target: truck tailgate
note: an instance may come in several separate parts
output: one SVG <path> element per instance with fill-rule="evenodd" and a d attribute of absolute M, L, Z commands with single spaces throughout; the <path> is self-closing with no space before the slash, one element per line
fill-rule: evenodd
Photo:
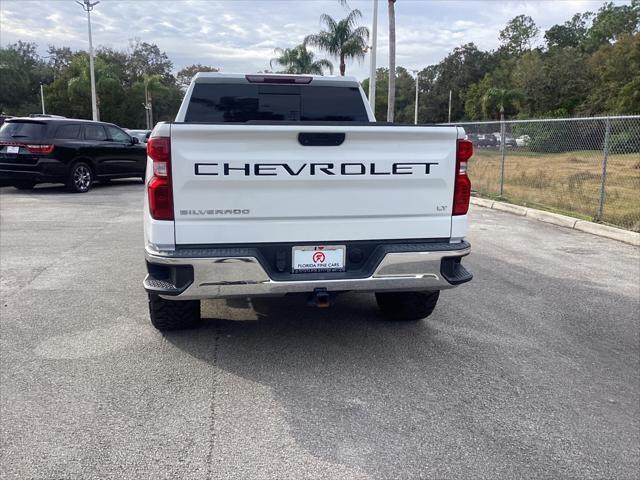
<path fill-rule="evenodd" d="M 274 242 L 333 242 L 343 240 L 446 238 L 450 236 L 455 167 L 457 129 L 453 127 L 302 125 L 217 125 L 176 123 L 171 125 L 172 178 L 174 203 L 176 244 L 228 244 Z"/>

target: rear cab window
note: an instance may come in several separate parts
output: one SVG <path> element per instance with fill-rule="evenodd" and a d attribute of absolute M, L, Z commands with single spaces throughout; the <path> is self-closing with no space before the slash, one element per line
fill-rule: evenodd
<path fill-rule="evenodd" d="M 331 122 L 368 122 L 369 119 L 358 87 L 344 86 L 284 85 L 228 83 L 195 83 L 185 117 L 186 123 L 242 123 L 250 121 L 281 121 L 285 122 L 304 121 Z"/>

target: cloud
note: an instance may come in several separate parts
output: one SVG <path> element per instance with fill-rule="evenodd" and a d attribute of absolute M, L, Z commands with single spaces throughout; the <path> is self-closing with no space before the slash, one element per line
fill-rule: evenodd
<path fill-rule="evenodd" d="M 229 0 L 225 1 L 201 0 L 102 0 L 92 13 L 94 44 L 125 50 L 133 37 L 156 44 L 169 55 L 177 69 L 195 62 L 220 67 L 225 71 L 249 72 L 267 68 L 275 47 L 290 47 L 300 43 L 307 34 L 316 32 L 320 29 L 319 16 L 325 12 L 336 18 L 344 17 L 346 10 L 335 0 Z M 586 0 L 551 1 L 455 1 L 404 0 L 396 2 L 397 44 L 397 63 L 410 69 L 419 68 L 438 62 L 457 46 L 471 41 L 484 50 L 498 47 L 498 33 L 508 20 L 519 14 L 531 15 L 542 30 L 567 20 L 576 12 L 598 9 L 603 2 Z M 43 54 L 48 44 L 87 49 L 86 15 L 73 0 L 2 0 L 0 7 L 0 43 L 5 44 L 20 40 L 37 42 Z M 378 65 L 386 67 L 388 43 L 386 2 L 379 1 Z M 350 0 L 349 5 L 362 11 L 361 25 L 371 26 L 372 0 Z M 351 62 L 346 72 L 362 79 L 368 76 L 368 58 L 363 62 Z"/>

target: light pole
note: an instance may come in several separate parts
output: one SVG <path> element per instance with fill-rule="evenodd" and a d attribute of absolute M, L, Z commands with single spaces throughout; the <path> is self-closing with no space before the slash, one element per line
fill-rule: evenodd
<path fill-rule="evenodd" d="M 42 108 L 42 114 L 44 115 L 46 114 L 45 110 L 45 106 L 43 89 L 43 85 L 44 84 L 40 83 L 41 102 Z"/>
<path fill-rule="evenodd" d="M 151 99 L 148 93 L 148 79 L 145 77 L 144 82 L 145 92 L 144 90 L 145 97 L 145 101 L 143 105 L 145 109 L 146 118 L 147 130 L 151 130 L 153 121 L 152 104 Z"/>
<path fill-rule="evenodd" d="M 96 5 L 100 3 L 98 0 L 92 3 L 88 0 L 83 0 L 83 2 L 76 0 L 77 3 L 87 12 L 88 26 L 89 48 L 90 69 L 91 89 L 92 111 L 92 117 L 94 121 L 99 121 L 99 114 L 97 105 L 95 81 L 94 62 L 94 56 L 92 43 L 91 20 L 90 13 Z"/>
<path fill-rule="evenodd" d="M 376 83 L 376 61 L 377 39 L 377 26 L 378 4 L 378 0 L 373 0 L 373 14 L 372 37 L 370 59 L 369 96 L 369 102 L 373 113 L 375 116 L 375 105 Z"/>
<path fill-rule="evenodd" d="M 419 89 L 419 71 L 417 70 L 412 70 L 415 75 L 416 90 L 415 91 L 415 103 L 414 120 L 414 124 L 418 124 L 418 111 Z"/>

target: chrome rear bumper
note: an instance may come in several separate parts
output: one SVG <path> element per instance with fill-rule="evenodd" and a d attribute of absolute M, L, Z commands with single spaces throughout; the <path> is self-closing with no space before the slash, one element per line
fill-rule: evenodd
<path fill-rule="evenodd" d="M 255 256 L 243 256 L 187 257 L 156 252 L 146 251 L 145 255 L 150 271 L 144 281 L 145 288 L 148 292 L 160 294 L 163 298 L 181 300 L 243 296 L 264 296 L 300 292 L 312 292 L 317 289 L 325 289 L 330 292 L 349 291 L 423 291 L 447 289 L 471 280 L 472 275 L 463 268 L 459 260 L 470 253 L 469 243 L 463 243 L 459 249 L 436 251 L 392 252 L 385 255 L 369 277 L 353 278 L 274 281 Z M 181 286 L 166 277 L 160 278 L 151 271 L 156 265 L 161 272 L 163 267 L 172 267 L 165 270 L 187 269 L 190 281 Z"/>

